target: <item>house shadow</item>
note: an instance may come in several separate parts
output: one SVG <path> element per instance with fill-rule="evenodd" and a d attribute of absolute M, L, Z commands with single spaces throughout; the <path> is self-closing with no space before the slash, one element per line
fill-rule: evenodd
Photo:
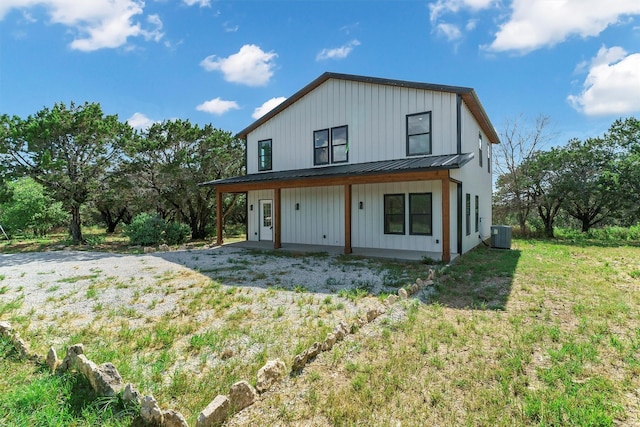
<path fill-rule="evenodd" d="M 421 300 L 428 304 L 437 304 L 447 307 L 458 309 L 481 310 L 504 310 L 512 290 L 515 273 L 521 253 L 519 250 L 507 249 L 495 249 L 484 246 L 479 246 L 458 259 L 449 267 L 445 269 L 436 277 L 432 291 L 421 293 Z"/>

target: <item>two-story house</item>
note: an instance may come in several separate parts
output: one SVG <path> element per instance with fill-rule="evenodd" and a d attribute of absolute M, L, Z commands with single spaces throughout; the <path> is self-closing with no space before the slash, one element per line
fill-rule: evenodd
<path fill-rule="evenodd" d="M 215 187 L 217 194 L 217 243 L 222 244 L 222 193 L 247 193 L 247 239 L 272 241 L 275 249 L 285 244 L 305 244 L 343 247 L 346 254 L 362 247 L 417 252 L 446 262 L 471 249 L 489 237 L 491 220 L 492 170 L 491 145 L 500 141 L 474 89 L 331 73 L 325 73 L 238 134 L 246 143 L 246 175 L 204 183 Z"/>

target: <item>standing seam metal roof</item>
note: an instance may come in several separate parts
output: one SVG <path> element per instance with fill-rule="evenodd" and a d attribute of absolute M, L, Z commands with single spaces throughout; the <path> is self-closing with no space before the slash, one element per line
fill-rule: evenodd
<path fill-rule="evenodd" d="M 443 170 L 460 168 L 475 157 L 471 152 L 466 154 L 456 154 L 432 156 L 415 157 L 393 160 L 351 164 L 345 164 L 305 169 L 270 172 L 265 172 L 223 179 L 203 183 L 199 185 L 211 186 L 231 184 L 253 183 L 271 181 L 282 181 L 299 179 L 323 177 L 328 178 L 355 175 L 372 175 L 390 173 L 410 172 L 424 170 Z"/>

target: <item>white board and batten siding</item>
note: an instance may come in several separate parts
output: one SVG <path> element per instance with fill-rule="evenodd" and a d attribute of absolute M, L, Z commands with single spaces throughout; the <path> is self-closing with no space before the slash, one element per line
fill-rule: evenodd
<path fill-rule="evenodd" d="M 247 174 L 258 173 L 258 141 L 272 139 L 272 171 L 313 168 L 313 131 L 348 125 L 349 164 L 406 158 L 406 115 L 432 111 L 432 155 L 449 154 L 456 152 L 456 94 L 450 93 L 335 79 L 329 79 L 278 114 L 251 132 L 247 137 Z"/>
<path fill-rule="evenodd" d="M 466 252 L 479 244 L 481 239 L 485 240 L 489 238 L 492 219 L 492 183 L 493 163 L 489 170 L 486 162 L 493 162 L 493 158 L 487 158 L 487 150 L 492 150 L 490 140 L 477 123 L 466 105 L 462 107 L 462 152 L 467 153 L 474 153 L 474 158 L 460 169 L 451 170 L 451 177 L 462 182 L 462 211 L 463 215 L 462 222 L 462 253 Z M 466 194 L 470 194 L 471 202 L 470 210 L 471 214 L 470 229 L 468 234 L 466 228 Z M 479 196 L 479 227 L 478 232 L 475 231 L 475 196 Z M 482 166 L 479 161 L 479 134 L 482 135 Z"/>

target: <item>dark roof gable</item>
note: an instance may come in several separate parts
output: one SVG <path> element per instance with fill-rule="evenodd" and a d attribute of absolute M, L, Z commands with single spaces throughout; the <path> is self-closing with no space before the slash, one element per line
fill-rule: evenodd
<path fill-rule="evenodd" d="M 245 138 L 251 132 L 296 102 L 304 96 L 312 91 L 323 83 L 330 79 L 334 79 L 366 83 L 381 85 L 401 87 L 434 91 L 453 93 L 460 95 L 483 130 L 491 143 L 499 143 L 499 138 L 473 88 L 405 81 L 327 72 L 320 76 L 269 112 L 238 133 L 238 137 Z"/>

